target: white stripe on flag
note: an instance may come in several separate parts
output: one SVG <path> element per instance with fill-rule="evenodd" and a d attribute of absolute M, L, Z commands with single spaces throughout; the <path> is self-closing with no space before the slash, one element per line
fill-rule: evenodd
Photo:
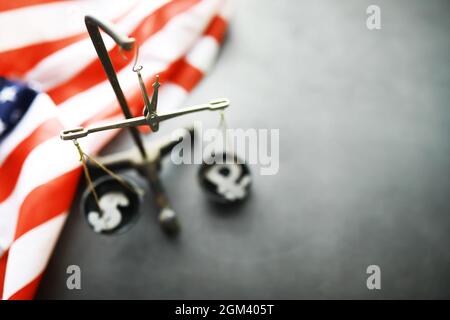
<path fill-rule="evenodd" d="M 201 71 L 205 74 L 209 71 L 217 56 L 219 49 L 219 44 L 216 39 L 210 36 L 205 36 L 200 39 L 196 44 L 194 48 L 189 52 L 186 58 L 187 62 Z"/>
<path fill-rule="evenodd" d="M 158 109 L 170 111 L 180 106 L 184 101 L 187 97 L 188 93 L 185 89 L 178 85 L 170 82 L 164 84 L 159 91 L 158 100 Z"/>
<path fill-rule="evenodd" d="M 140 58 L 145 59 L 153 59 L 163 61 L 173 61 L 180 57 L 182 53 L 186 53 L 194 44 L 207 26 L 213 16 L 217 14 L 220 7 L 221 1 L 215 0 L 208 0 L 200 3 L 184 13 L 178 16 L 168 23 L 166 27 L 140 46 Z"/>
<path fill-rule="evenodd" d="M 28 232 L 16 240 L 10 248 L 8 258 L 4 284 L 3 299 L 7 299 L 42 273 L 48 261 L 51 252 L 52 252 L 59 234 L 65 221 L 67 214 L 63 213 L 49 220 Z"/>

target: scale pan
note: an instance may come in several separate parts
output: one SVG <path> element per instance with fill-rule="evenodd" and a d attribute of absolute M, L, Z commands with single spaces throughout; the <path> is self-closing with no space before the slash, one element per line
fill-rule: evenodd
<path fill-rule="evenodd" d="M 223 204 L 229 204 L 242 202 L 248 197 L 251 185 L 251 176 L 249 167 L 235 155 L 226 153 L 221 153 L 216 155 L 213 160 L 212 156 L 204 162 L 200 168 L 198 176 L 200 185 L 210 199 L 215 202 Z"/>
<path fill-rule="evenodd" d="M 110 176 L 104 176 L 92 181 L 99 199 L 99 205 L 103 212 L 99 212 L 94 195 L 88 187 L 81 198 L 81 211 L 88 224 L 96 233 L 107 234 L 118 234 L 126 232 L 136 221 L 139 214 L 139 209 L 141 204 L 142 198 L 135 190 L 139 190 L 136 184 L 131 178 L 123 175 L 119 175 L 130 187 L 125 186 L 115 178 Z"/>

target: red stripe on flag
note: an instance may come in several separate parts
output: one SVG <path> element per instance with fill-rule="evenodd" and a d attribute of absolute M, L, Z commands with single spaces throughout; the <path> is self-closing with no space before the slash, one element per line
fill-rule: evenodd
<path fill-rule="evenodd" d="M 8 156 L 0 167 L 0 181 L 2 181 L 0 191 L 0 202 L 2 202 L 7 198 L 8 198 L 13 191 L 16 184 L 23 164 L 28 156 L 33 150 L 37 146 L 43 142 L 53 137 L 58 135 L 63 128 L 59 121 L 55 118 L 51 118 L 43 123 L 37 128 L 26 138 L 20 143 L 16 147 Z"/>
<path fill-rule="evenodd" d="M 43 273 L 39 275 L 25 286 L 10 297 L 9 298 L 8 300 L 32 300 L 37 290 L 39 284 L 42 277 Z"/>
<path fill-rule="evenodd" d="M 23 75 L 43 59 L 49 55 L 75 42 L 87 37 L 86 33 L 81 34 L 54 41 L 42 42 L 24 47 L 0 53 L 0 60 L 3 62 L 0 65 L 0 74 L 4 76 L 14 77 L 18 77 Z"/>
<path fill-rule="evenodd" d="M 17 9 L 29 6 L 38 5 L 48 3 L 56 2 L 60 2 L 62 0 L 4 0 L 0 2 L 0 11 L 4 11 Z"/>
<path fill-rule="evenodd" d="M 56 104 L 59 105 L 67 99 L 76 94 L 86 90 L 91 87 L 105 80 L 106 76 L 99 60 L 95 60 L 75 76 L 69 79 L 58 86 L 48 91 L 48 93 Z M 155 11 L 143 20 L 140 24 L 129 36 L 135 38 L 137 43 L 141 43 L 160 30 L 175 16 L 187 10 L 199 2 L 199 0 L 181 0 L 167 3 Z M 117 72 L 125 67 L 130 61 L 123 58 L 118 46 L 116 45 L 109 53 L 113 65 Z"/>
<path fill-rule="evenodd" d="M 44 184 L 39 186 L 29 193 L 23 202 L 20 208 L 16 230 L 15 240 L 27 232 L 36 227 L 57 216 L 69 208 L 73 199 L 81 172 L 81 167 L 76 168 Z"/>
<path fill-rule="evenodd" d="M 3 254 L 0 258 L 0 298 L 1 298 L 3 294 L 4 280 L 5 275 L 6 271 L 6 267 L 8 256 L 9 251 L 7 249 L 7 251 L 3 253 Z"/>
<path fill-rule="evenodd" d="M 190 64 L 183 58 L 171 65 L 169 69 L 165 72 L 168 77 L 168 81 L 169 81 L 178 85 L 185 89 L 186 91 L 190 92 L 195 86 L 202 78 L 203 74 L 201 71 Z"/>
<path fill-rule="evenodd" d="M 218 41 L 219 44 L 223 41 L 224 37 L 227 27 L 227 22 L 221 17 L 216 15 L 208 27 L 205 33 L 205 36 L 210 36 L 214 38 Z"/>

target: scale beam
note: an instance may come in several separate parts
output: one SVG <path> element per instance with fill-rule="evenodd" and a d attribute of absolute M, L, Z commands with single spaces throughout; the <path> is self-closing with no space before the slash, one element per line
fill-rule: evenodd
<path fill-rule="evenodd" d="M 209 103 L 189 107 L 179 110 L 158 115 L 157 113 L 151 112 L 144 116 L 136 117 L 87 128 L 79 127 L 74 128 L 61 131 L 60 136 L 62 140 L 72 140 L 84 137 L 92 133 L 102 131 L 113 129 L 127 128 L 148 125 L 154 132 L 158 131 L 160 122 L 191 113 L 207 110 L 215 111 L 224 109 L 228 107 L 231 102 L 227 99 L 218 99 L 210 101 Z"/>

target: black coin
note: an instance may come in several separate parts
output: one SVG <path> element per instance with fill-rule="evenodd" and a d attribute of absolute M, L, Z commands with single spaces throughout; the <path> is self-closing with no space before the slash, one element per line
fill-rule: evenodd
<path fill-rule="evenodd" d="M 138 193 L 136 184 L 130 178 L 121 175 L 120 177 L 125 181 L 126 186 L 113 177 L 109 176 L 104 176 L 97 179 L 93 182 L 94 187 L 99 199 L 99 204 L 102 212 L 100 212 L 93 193 L 88 187 L 82 197 L 81 206 L 82 212 L 85 217 L 88 224 L 95 232 L 103 234 L 115 234 L 122 233 L 128 230 L 137 219 L 141 201 L 141 197 Z"/>
<path fill-rule="evenodd" d="M 205 160 L 200 168 L 199 175 L 200 185 L 210 199 L 216 202 L 224 204 L 228 204 L 240 202 L 244 200 L 248 197 L 251 185 L 251 176 L 249 168 L 243 161 L 233 154 L 226 153 L 222 153 Z"/>

